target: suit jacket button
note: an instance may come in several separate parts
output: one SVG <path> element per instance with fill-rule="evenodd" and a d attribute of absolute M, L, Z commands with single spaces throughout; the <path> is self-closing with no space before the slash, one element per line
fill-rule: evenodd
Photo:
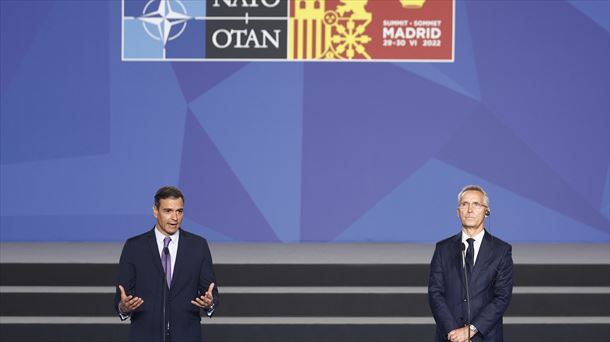
<path fill-rule="evenodd" d="M 464 302 L 468 301 L 466 300 L 468 299 L 463 299 Z"/>

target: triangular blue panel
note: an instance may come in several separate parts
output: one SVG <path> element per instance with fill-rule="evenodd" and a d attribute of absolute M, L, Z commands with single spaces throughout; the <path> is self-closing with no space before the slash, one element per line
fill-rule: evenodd
<path fill-rule="evenodd" d="M 303 69 L 302 64 L 290 64 L 284 63 L 270 64 L 254 63 L 247 66 L 191 103 L 191 108 L 222 155 L 278 236 L 283 241 L 299 241 L 302 132 L 302 97 Z"/>
<path fill-rule="evenodd" d="M 591 18 L 595 22 L 604 28 L 608 31 L 610 31 L 610 1 L 606 0 L 568 0 L 568 2 L 584 14 Z"/>
<path fill-rule="evenodd" d="M 407 179 L 391 193 L 370 210 L 359 220 L 335 240 L 340 242 L 363 241 L 380 242 L 384 241 L 435 242 L 456 233 L 461 229 L 456 210 L 458 193 L 463 186 L 470 184 L 479 184 L 489 193 L 492 215 L 486 220 L 486 226 L 490 232 L 511 243 L 533 242 L 537 243 L 574 242 L 593 242 L 608 241 L 610 235 L 588 226 L 492 183 L 436 160 L 432 160 Z M 523 219 L 536 217 L 536 222 Z"/>
<path fill-rule="evenodd" d="M 184 190 L 189 211 L 185 210 L 185 216 L 201 225 L 217 231 L 226 236 L 243 241 L 277 241 L 277 237 L 248 194 L 206 132 L 200 125 L 196 117 L 189 111 L 187 115 L 181 165 L 180 185 Z"/>
<path fill-rule="evenodd" d="M 478 82 L 475 56 L 473 50 L 467 13 L 463 1 L 458 1 L 456 5 L 454 62 L 442 63 L 414 63 L 410 62 L 402 63 L 395 63 L 400 67 L 428 80 L 435 82 L 461 94 L 465 95 L 477 100 L 480 100 L 480 91 Z"/>

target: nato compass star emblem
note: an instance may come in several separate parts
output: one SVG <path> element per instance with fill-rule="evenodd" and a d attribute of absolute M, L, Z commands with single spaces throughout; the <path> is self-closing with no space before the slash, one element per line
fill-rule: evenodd
<path fill-rule="evenodd" d="M 150 0 L 145 6 L 142 12 L 142 16 L 136 18 L 141 21 L 145 31 L 151 38 L 162 41 L 164 48 L 168 41 L 175 39 L 183 33 L 187 25 L 187 21 L 192 18 L 187 15 L 187 11 L 182 2 L 178 0 Z M 158 1 L 158 6 L 153 5 Z M 172 35 L 172 29 L 174 33 Z"/>
<path fill-rule="evenodd" d="M 150 61 L 197 60 L 205 58 L 206 54 L 206 0 L 122 0 L 122 61 Z"/>

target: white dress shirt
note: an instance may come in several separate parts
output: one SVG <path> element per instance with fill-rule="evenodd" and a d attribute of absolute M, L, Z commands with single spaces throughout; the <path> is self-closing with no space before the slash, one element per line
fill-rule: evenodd
<path fill-rule="evenodd" d="M 476 262 L 481 243 L 485 233 L 485 232 L 484 228 L 483 230 L 474 236 L 472 237 L 475 241 L 474 242 L 474 254 L 473 267 Z M 466 247 L 465 251 L 466 251 L 469 245 L 466 239 L 471 238 L 471 237 L 462 231 L 462 242 L 465 246 Z"/>
<path fill-rule="evenodd" d="M 173 274 L 174 272 L 176 259 L 179 240 L 179 236 L 180 230 L 178 229 L 174 234 L 169 236 L 171 240 L 168 246 L 169 251 L 171 258 L 171 275 L 173 280 Z M 166 236 L 162 234 L 156 225 L 154 230 L 160 258 L 162 257 L 163 250 L 164 246 L 164 240 Z"/>

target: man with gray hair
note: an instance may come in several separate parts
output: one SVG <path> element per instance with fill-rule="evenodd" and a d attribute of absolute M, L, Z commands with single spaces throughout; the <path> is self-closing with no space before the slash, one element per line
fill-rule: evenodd
<path fill-rule="evenodd" d="M 428 287 L 429 302 L 436 324 L 436 334 L 435 341 L 465 342 L 470 341 L 503 341 L 503 316 L 511 300 L 513 284 L 513 265 L 511 245 L 491 235 L 485 228 L 485 220 L 491 213 L 488 195 L 482 187 L 475 185 L 470 185 L 463 188 L 458 195 L 457 212 L 462 228 L 459 233 L 437 243 L 431 263 Z"/>

